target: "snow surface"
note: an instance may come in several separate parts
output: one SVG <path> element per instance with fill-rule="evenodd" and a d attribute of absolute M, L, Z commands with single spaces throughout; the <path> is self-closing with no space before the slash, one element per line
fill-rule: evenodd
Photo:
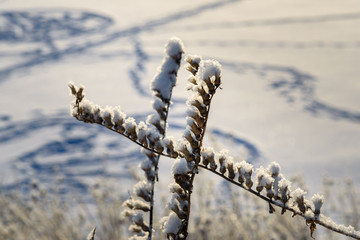
<path fill-rule="evenodd" d="M 289 176 L 296 174 L 303 175 L 311 193 L 319 191 L 323 173 L 342 181 L 346 175 L 360 184 L 360 94 L 359 69 L 360 40 L 360 1 L 322 0 L 318 1 L 300 0 L 238 1 L 234 0 L 168 1 L 163 0 L 126 2 L 126 9 L 121 1 L 76 1 L 14 0 L 0 2 L 0 179 L 4 189 L 25 188 L 34 176 L 44 183 L 54 183 L 59 176 L 64 178 L 64 192 L 83 191 L 99 176 L 119 179 L 124 187 L 130 175 L 129 170 L 144 159 L 137 146 L 102 127 L 78 122 L 67 113 L 73 97 L 68 96 L 67 82 L 84 85 L 87 98 L 103 107 L 121 105 L 121 110 L 138 123 L 152 113 L 150 83 L 163 59 L 164 45 L 173 36 L 179 37 L 184 44 L 185 54 L 196 54 L 206 59 L 216 59 L 222 66 L 222 85 L 213 98 L 204 146 L 211 146 L 217 151 L 227 148 L 237 163 L 245 159 L 256 167 L 275 161 L 279 163 L 283 174 Z M 180 138 L 186 125 L 186 100 L 189 94 L 184 91 L 189 73 L 185 69 L 183 60 L 173 94 L 168 134 Z M 172 161 L 160 161 L 160 177 L 169 183 Z M 130 188 L 123 187 L 125 193 Z"/>

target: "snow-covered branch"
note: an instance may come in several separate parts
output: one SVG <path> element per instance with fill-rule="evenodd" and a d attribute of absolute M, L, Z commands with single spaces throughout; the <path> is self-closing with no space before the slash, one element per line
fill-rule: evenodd
<path fill-rule="evenodd" d="M 161 225 L 168 239 L 186 239 L 188 235 L 188 227 L 190 219 L 191 197 L 195 176 L 200 173 L 199 168 L 204 169 L 243 189 L 268 203 L 269 207 L 269 213 L 273 213 L 276 206 L 280 208 L 282 214 L 288 211 L 303 218 L 308 226 L 312 236 L 318 224 L 330 230 L 360 240 L 360 232 L 355 230 L 352 226 L 339 225 L 322 213 L 321 209 L 325 200 L 323 196 L 315 194 L 310 200 L 306 197 L 307 193 L 301 188 L 292 189 L 292 183 L 282 175 L 280 165 L 274 162 L 267 167 L 261 166 L 256 169 L 249 163 L 245 161 L 237 162 L 225 151 L 215 152 L 212 148 L 202 146 L 210 110 L 211 102 L 216 91 L 221 86 L 221 66 L 216 60 L 203 60 L 200 56 L 194 55 L 187 56 L 186 60 L 189 64 L 186 68 L 190 73 L 188 89 L 193 93 L 187 100 L 186 125 L 182 138 L 178 140 L 166 136 L 167 121 L 173 88 L 176 84 L 177 74 L 184 49 L 183 45 L 179 39 L 171 38 L 165 48 L 165 57 L 150 85 L 154 97 L 152 103 L 155 113 L 148 116 L 146 121 L 136 122 L 134 118 L 128 116 L 118 107 L 101 107 L 86 99 L 84 93 L 84 86 L 77 87 L 73 83 L 69 84 L 71 94 L 74 98 L 71 108 L 71 115 L 82 122 L 99 124 L 127 138 L 142 147 L 142 152 L 148 157 L 139 165 L 145 174 L 145 179 L 140 181 L 134 186 L 133 195 L 123 204 L 126 208 L 123 214 L 131 220 L 130 230 L 135 234 L 131 239 L 152 239 L 153 233 L 154 190 L 155 182 L 158 178 L 158 164 L 160 155 L 175 159 L 172 169 L 174 181 L 170 186 L 171 197 L 167 206 L 170 211 L 169 215 L 161 219 Z M 144 221 L 144 212 L 149 213 L 149 222 Z M 90 236 L 93 240 L 95 233 L 94 229 Z"/>

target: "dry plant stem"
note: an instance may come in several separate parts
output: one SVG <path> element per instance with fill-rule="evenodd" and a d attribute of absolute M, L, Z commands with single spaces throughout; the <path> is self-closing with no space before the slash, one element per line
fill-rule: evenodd
<path fill-rule="evenodd" d="M 186 214 L 187 214 L 187 218 L 189 221 L 190 216 L 191 206 L 191 196 L 192 192 L 193 184 L 195 177 L 196 173 L 192 172 L 190 180 L 190 189 L 187 200 L 188 202 L 188 210 Z M 200 140 L 199 148 L 201 149 L 202 145 L 206 130 L 207 123 L 209 115 L 209 113 L 206 117 L 203 130 L 203 133 Z M 210 99 L 210 101 L 208 109 L 208 113 L 210 112 L 211 102 L 212 99 L 214 95 L 212 95 Z M 196 168 L 201 165 L 198 163 L 193 167 Z M 186 232 L 188 228 L 188 224 L 186 224 Z M 218 88 L 215 88 L 215 92 L 217 89 Z"/>
<path fill-rule="evenodd" d="M 154 205 L 154 195 L 155 181 L 158 181 L 158 164 L 160 156 L 165 156 L 167 155 L 165 155 L 158 153 L 157 154 L 157 162 L 155 166 L 155 177 L 153 181 L 151 183 L 151 195 L 150 202 L 149 221 L 149 233 L 148 240 L 151 240 L 152 238 L 153 221 Z M 165 126 L 163 135 L 163 139 L 166 135 L 166 125 L 169 111 L 170 105 L 170 101 L 166 104 L 165 119 L 164 117 Z M 170 157 L 170 156 L 166 156 L 168 157 Z"/>
<path fill-rule="evenodd" d="M 252 165 L 243 161 L 238 166 L 238 182 L 234 181 L 235 175 L 233 158 L 228 161 L 221 151 L 217 157 L 220 164 L 220 171 L 216 170 L 215 153 L 212 148 L 202 148 L 208 120 L 212 98 L 221 83 L 220 77 L 221 67 L 217 61 L 211 60 L 202 61 L 200 56 L 191 56 L 187 60 L 191 66 L 187 68 L 195 77 L 190 78 L 189 82 L 193 85 L 188 88 L 194 91 L 193 97 L 187 102 L 189 106 L 187 120 L 189 120 L 182 144 L 177 150 L 173 145 L 173 138 L 166 144 L 167 153 L 163 153 L 164 148 L 163 143 L 165 137 L 168 114 L 172 89 L 175 85 L 174 81 L 180 63 L 174 59 L 178 65 L 171 65 L 171 61 L 164 63 L 162 70 L 171 68 L 170 75 L 171 84 L 164 90 L 163 76 L 161 71 L 156 77 L 151 88 L 155 92 L 154 96 L 159 97 L 162 102 L 154 102 L 154 108 L 160 116 L 150 115 L 147 124 L 151 124 L 158 130 L 153 137 L 154 132 L 149 130 L 144 122 L 140 122 L 139 129 L 133 118 L 129 117 L 123 126 L 123 120 L 126 115 L 117 108 L 102 109 L 88 101 L 80 108 L 80 103 L 84 98 L 83 87 L 77 88 L 70 82 L 71 94 L 75 96 L 71 113 L 78 120 L 87 123 L 96 123 L 109 129 L 125 137 L 153 154 L 148 160 L 156 159 L 151 166 L 145 164 L 143 168 L 148 178 L 147 186 L 152 187 L 146 189 L 146 203 L 150 202 L 150 206 L 146 205 L 149 212 L 149 226 L 144 224 L 142 214 L 133 215 L 136 226 L 134 233 L 140 233 L 141 240 L 148 231 L 147 239 L 152 240 L 154 204 L 155 181 L 158 181 L 158 163 L 161 156 L 176 159 L 174 171 L 175 182 L 177 186 L 173 185 L 171 189 L 173 196 L 169 206 L 173 212 L 169 216 L 164 218 L 164 231 L 169 239 L 186 239 L 188 235 L 188 230 L 191 208 L 191 198 L 195 176 L 198 172 L 199 167 L 209 171 L 265 201 L 269 204 L 271 214 L 274 210 L 273 205 L 281 208 L 283 213 L 287 210 L 295 215 L 301 216 L 309 225 L 312 236 L 317 224 L 345 236 L 360 240 L 360 233 L 353 228 L 335 224 L 331 219 L 320 213 L 320 209 L 323 203 L 323 196 L 316 194 L 312 197 L 312 203 L 307 200 L 304 205 L 304 196 L 306 192 L 299 188 L 291 193 L 289 189 L 291 182 L 287 180 L 279 173 L 281 167 L 276 163 L 272 164 L 266 171 L 262 166 L 256 170 L 258 185 L 255 190 L 251 189 L 253 183 L 251 176 L 253 169 Z M 182 46 L 175 44 L 172 49 L 167 48 L 168 58 L 173 51 L 177 50 L 177 57 L 183 53 Z M 265 187 L 267 191 L 266 196 L 260 193 Z M 116 113 L 111 120 L 111 112 Z M 95 228 L 90 238 L 94 238 Z M 136 131 L 142 132 L 140 138 Z M 215 80 L 211 80 L 209 76 L 214 76 Z M 159 122 L 165 123 L 164 128 Z M 289 202 L 290 197 L 295 199 Z M 151 167 L 151 172 L 146 172 Z M 201 61 L 201 68 L 198 67 Z M 200 165 L 201 158 L 203 161 Z"/>
<path fill-rule="evenodd" d="M 221 177 L 231 183 L 235 185 L 244 189 L 245 190 L 269 203 L 281 208 L 289 211 L 296 215 L 303 217 L 305 220 L 310 221 L 317 224 L 322 226 L 330 230 L 349 237 L 360 240 L 360 236 L 357 234 L 353 234 L 347 233 L 333 227 L 327 223 L 323 221 L 321 221 L 318 217 L 314 217 L 312 218 L 307 216 L 303 213 L 295 209 L 290 207 L 286 204 L 281 203 L 273 200 L 267 197 L 262 195 L 256 191 L 253 190 L 246 187 L 242 184 L 235 181 L 218 172 L 206 167 L 206 166 L 199 164 L 198 166 L 211 172 Z"/>

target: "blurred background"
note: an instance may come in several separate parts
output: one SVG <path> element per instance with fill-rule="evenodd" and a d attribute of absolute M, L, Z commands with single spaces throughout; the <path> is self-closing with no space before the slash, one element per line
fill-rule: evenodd
<path fill-rule="evenodd" d="M 100 181 L 108 181 L 118 186 L 119 194 L 127 193 L 131 188 L 135 170 L 144 157 L 138 147 L 104 128 L 79 122 L 68 115 L 71 99 L 67 85 L 69 81 L 84 85 L 87 98 L 102 106 L 119 104 L 125 112 L 140 122 L 152 111 L 149 84 L 162 60 L 165 42 L 174 35 L 183 40 L 186 54 L 194 54 L 217 60 L 222 64 L 222 90 L 218 91 L 213 101 L 205 144 L 220 150 L 226 148 L 239 161 L 244 159 L 257 166 L 278 162 L 286 176 L 300 176 L 309 193 L 324 192 L 324 181 L 329 175 L 336 184 L 360 183 L 360 78 L 360 2 L 356 0 L 322 0 L 314 2 L 309 0 L 225 1 L 161 1 L 111 1 L 46 1 L 0 0 L 0 179 L 2 195 L 16 190 L 26 195 L 30 193 L 35 180 L 49 190 L 56 186 L 57 194 L 86 202 L 91 201 L 90 187 Z M 169 119 L 169 135 L 181 138 L 185 123 L 187 73 L 182 62 Z M 161 183 L 165 191 L 170 179 L 169 169 L 172 163 L 169 159 L 161 159 L 160 166 Z"/>

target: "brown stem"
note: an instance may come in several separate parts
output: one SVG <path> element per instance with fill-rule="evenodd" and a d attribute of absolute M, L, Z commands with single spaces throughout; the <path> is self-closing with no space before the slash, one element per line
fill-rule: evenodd
<path fill-rule="evenodd" d="M 192 192 L 193 184 L 195 177 L 196 173 L 193 171 L 192 171 L 190 179 L 190 189 L 188 193 L 187 199 L 188 203 L 188 210 L 186 214 L 187 215 L 186 230 L 186 234 L 187 232 L 189 219 L 190 219 L 191 200 L 191 196 Z M 207 111 L 208 113 L 205 119 L 204 126 L 202 133 L 202 134 L 199 145 L 199 149 L 201 149 L 202 145 L 206 130 L 206 128 L 209 116 L 211 101 L 215 93 L 212 96 L 211 94 L 210 100 Z M 198 168 L 200 160 L 198 161 L 197 161 L 193 169 Z M 216 92 L 216 89 L 219 87 L 216 87 L 215 90 Z M 199 157 L 200 159 L 200 156 Z"/>

